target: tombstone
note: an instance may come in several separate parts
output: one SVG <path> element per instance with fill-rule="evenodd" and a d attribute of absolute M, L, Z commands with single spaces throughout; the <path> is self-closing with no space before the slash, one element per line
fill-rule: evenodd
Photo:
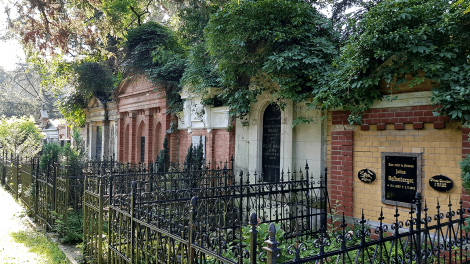
<path fill-rule="evenodd" d="M 278 182 L 280 175 L 280 154 L 281 132 L 281 111 L 272 104 L 270 104 L 266 109 L 263 116 L 262 153 L 262 160 L 263 182 Z"/>
<path fill-rule="evenodd" d="M 382 202 L 386 204 L 408 207 L 412 204 L 415 198 L 416 192 L 422 192 L 421 187 L 422 164 L 421 160 L 422 158 L 421 153 L 384 152 L 381 153 L 382 159 Z"/>

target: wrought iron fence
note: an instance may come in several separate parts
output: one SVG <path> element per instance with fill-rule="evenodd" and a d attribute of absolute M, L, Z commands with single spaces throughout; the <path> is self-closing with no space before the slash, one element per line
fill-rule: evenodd
<path fill-rule="evenodd" d="M 83 180 L 84 176 L 81 168 L 77 167 L 72 167 L 61 164 L 51 164 L 43 169 L 39 168 L 40 157 L 35 157 L 31 159 L 23 160 L 17 157 L 3 153 L 0 159 L 0 183 L 8 190 L 31 211 L 38 222 L 48 229 L 52 229 L 56 220 L 57 216 L 61 216 L 63 221 L 67 221 L 67 215 L 70 210 L 80 210 L 82 206 Z"/>
<path fill-rule="evenodd" d="M 157 171 L 158 165 L 134 165 L 111 163 L 113 165 L 94 163 L 85 181 L 84 232 L 84 252 L 90 261 L 102 262 L 107 260 L 112 262 L 143 263 L 152 259 L 151 263 L 171 263 L 180 261 L 187 256 L 187 244 L 191 236 L 188 228 L 191 224 L 191 215 L 189 210 L 192 198 L 197 197 L 197 206 L 193 206 L 198 213 L 193 215 L 197 225 L 193 230 L 195 240 L 203 241 L 200 249 L 196 244 L 192 248 L 199 252 L 196 257 L 202 260 L 208 257 L 211 261 L 233 263 L 229 258 L 240 255 L 240 259 L 247 255 L 246 244 L 241 242 L 252 213 L 260 216 L 254 220 L 266 223 L 278 223 L 285 231 L 280 241 L 292 242 L 295 237 L 296 230 L 303 231 L 301 236 L 312 238 L 317 236 L 321 226 L 326 226 L 327 206 L 326 170 L 323 177 L 316 179 L 309 174 L 307 164 L 304 171 L 281 173 L 279 183 L 262 183 L 263 175 L 233 175 L 233 160 L 211 170 L 208 165 L 201 170 L 182 170 Z M 261 250 L 262 243 L 254 242 L 254 246 Z M 97 176 L 98 171 L 109 176 Z M 160 249 L 149 250 L 154 246 Z M 108 241 L 104 241 L 102 237 L 107 237 Z M 107 236 L 102 235 L 107 231 Z M 230 251 L 233 246 L 234 252 Z"/>
<path fill-rule="evenodd" d="M 427 213 L 429 208 L 425 202 L 423 207 L 421 195 L 417 193 L 414 203 L 409 212 L 410 218 L 403 223 L 399 218 L 398 207 L 395 211 L 394 219 L 390 219 L 391 225 L 384 224 L 385 219 L 381 211 L 379 219 L 379 225 L 375 228 L 368 227 L 362 213 L 362 219 L 358 221 L 359 229 L 355 232 L 346 232 L 347 225 L 344 216 L 339 229 L 335 232 L 320 232 L 320 237 L 309 244 L 297 237 L 295 244 L 281 250 L 279 242 L 275 238 L 278 231 L 273 224 L 269 228 L 269 238 L 265 241 L 267 245 L 264 252 L 259 255 L 259 261 L 271 264 L 280 263 L 284 264 L 291 263 L 352 263 L 356 264 L 375 263 L 413 263 L 417 264 L 426 263 L 470 263 L 470 252 L 468 247 L 470 240 L 467 231 L 470 231 L 465 225 L 465 219 L 464 214 L 470 210 L 462 207 L 461 201 L 457 210 L 453 209 L 449 197 L 448 209 L 443 211 L 438 202 L 436 215 L 432 216 Z M 277 259 L 286 254 L 294 255 L 292 259 L 284 262 Z M 300 257 L 305 251 L 310 251 L 310 256 Z M 407 231 L 399 232 L 403 228 L 408 229 Z M 371 239 L 374 235 L 377 239 Z"/>

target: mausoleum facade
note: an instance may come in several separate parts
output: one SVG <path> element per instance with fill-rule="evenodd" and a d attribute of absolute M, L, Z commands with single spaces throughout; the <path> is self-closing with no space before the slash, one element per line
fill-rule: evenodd
<path fill-rule="evenodd" d="M 360 218 L 363 211 L 366 219 L 377 219 L 382 209 L 386 219 L 392 219 L 396 209 L 408 211 L 417 191 L 421 194 L 431 209 L 428 214 L 433 215 L 438 202 L 442 205 L 452 204 L 458 206 L 460 199 L 464 200 L 464 208 L 468 207 L 469 197 L 462 190 L 462 184 L 458 162 L 469 153 L 468 128 L 463 128 L 460 122 L 450 122 L 447 117 L 433 115 L 433 107 L 430 100 L 432 84 L 428 80 L 410 90 L 407 83 L 401 84 L 395 95 L 396 99 L 392 101 L 376 101 L 371 108 L 362 117 L 362 125 L 356 124 L 350 125 L 347 119 L 349 112 L 339 110 L 328 112 L 327 152 L 328 156 L 327 166 L 330 172 L 329 181 L 329 191 L 331 203 L 340 205 L 338 210 L 348 216 Z M 405 213 L 402 218 L 409 217 Z"/>

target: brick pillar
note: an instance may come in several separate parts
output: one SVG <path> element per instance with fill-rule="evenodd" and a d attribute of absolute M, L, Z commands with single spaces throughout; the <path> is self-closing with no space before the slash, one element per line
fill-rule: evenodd
<path fill-rule="evenodd" d="M 462 128 L 462 158 L 466 158 L 470 152 L 470 143 L 468 140 L 469 138 L 470 128 Z M 470 195 L 468 194 L 463 190 L 462 191 L 462 197 L 463 205 L 462 203 L 463 208 L 467 209 L 470 208 Z M 466 216 L 469 216 L 470 214 L 470 213 L 467 213 Z"/>
<path fill-rule="evenodd" d="M 153 109 L 146 109 L 145 112 L 144 122 L 146 123 L 145 131 L 143 131 L 143 135 L 145 138 L 145 153 L 144 162 L 147 163 L 151 161 L 152 161 L 153 151 L 153 144 L 154 146 L 153 139 L 153 131 L 154 127 L 153 122 L 154 121 L 153 114 Z"/>
<path fill-rule="evenodd" d="M 134 111 L 130 111 L 129 114 L 129 141 L 128 154 L 127 161 L 134 163 L 138 163 L 137 159 L 136 151 L 136 147 L 137 141 L 136 143 L 137 132 L 136 121 L 137 113 Z"/>
<path fill-rule="evenodd" d="M 331 168 L 330 180 L 331 199 L 335 204 L 335 200 L 338 200 L 341 207 L 337 209 L 342 212 L 347 216 L 353 216 L 353 172 L 353 141 L 354 131 L 345 131 L 332 131 Z"/>

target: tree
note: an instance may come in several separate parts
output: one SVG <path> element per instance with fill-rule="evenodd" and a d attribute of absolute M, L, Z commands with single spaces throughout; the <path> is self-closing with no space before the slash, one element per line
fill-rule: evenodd
<path fill-rule="evenodd" d="M 22 117 L 21 118 L 13 117 L 7 118 L 4 116 L 0 118 L 0 143 L 7 153 L 24 158 L 30 158 L 37 154 L 41 149 L 43 136 L 34 123 L 34 118 Z"/>
<path fill-rule="evenodd" d="M 157 168 L 159 172 L 164 172 L 168 171 L 170 164 L 170 160 L 169 151 L 167 134 L 166 133 L 163 144 L 163 149 L 162 149 L 157 157 Z"/>
<path fill-rule="evenodd" d="M 129 29 L 142 24 L 151 11 L 160 9 L 159 1 L 149 0 L 142 1 L 134 0 L 113 0 L 93 1 L 89 0 L 67 1 L 21 0 L 19 1 L 7 1 L 6 10 L 8 17 L 8 23 L 10 32 L 20 37 L 23 46 L 30 50 L 38 51 L 43 55 L 82 55 L 94 49 L 99 49 L 106 53 L 104 47 L 110 36 L 115 39 L 122 38 Z"/>
<path fill-rule="evenodd" d="M 460 120 L 464 123 L 468 122 L 470 114 L 470 88 L 469 84 L 470 70 L 469 56 L 470 44 L 470 14 L 464 14 L 464 8 L 460 5 L 452 5 L 457 1 L 421 0 L 411 0 L 409 1 L 388 1 L 380 2 L 354 24 L 353 33 L 342 51 L 341 57 L 336 60 L 334 64 L 335 70 L 331 71 L 322 90 L 316 97 L 313 106 L 322 109 L 332 109 L 340 107 L 351 112 L 349 121 L 360 123 L 360 115 L 371 106 L 374 100 L 381 100 L 383 96 L 378 85 L 380 80 L 386 80 L 389 84 L 389 95 L 393 95 L 399 84 L 407 82 L 406 75 L 411 74 L 413 78 L 410 87 L 420 83 L 427 79 L 433 82 L 431 101 L 437 106 L 435 114 L 448 115 L 451 119 Z"/>
<path fill-rule="evenodd" d="M 72 85 L 66 93 L 62 95 L 59 101 L 59 109 L 66 119 L 68 124 L 72 124 L 78 126 L 83 126 L 85 122 L 85 116 L 83 110 L 94 95 L 95 96 L 104 100 L 110 100 L 111 94 L 119 79 L 113 76 L 110 69 L 105 63 L 91 62 L 86 61 L 81 63 L 73 65 L 72 69 L 74 73 L 71 79 Z"/>
<path fill-rule="evenodd" d="M 256 96 L 264 91 L 269 91 L 282 109 L 287 99 L 296 102 L 304 102 L 321 89 L 320 82 L 328 71 L 330 65 L 337 53 L 335 46 L 336 34 L 330 21 L 311 5 L 301 0 L 290 1 L 284 0 L 264 0 L 256 1 L 247 0 L 229 4 L 212 16 L 205 30 L 208 49 L 211 55 L 216 59 L 224 90 L 220 97 L 229 104 L 231 115 L 244 116 L 249 110 L 250 104 L 256 101 Z"/>
<path fill-rule="evenodd" d="M 0 113 L 8 117 L 14 116 L 33 115 L 33 116 L 37 115 L 44 104 L 48 111 L 49 117 L 56 118 L 60 117 L 55 104 L 56 99 L 51 92 L 41 85 L 42 80 L 41 75 L 32 65 L 24 63 L 17 63 L 17 66 L 15 70 L 7 72 L 0 68 Z"/>

